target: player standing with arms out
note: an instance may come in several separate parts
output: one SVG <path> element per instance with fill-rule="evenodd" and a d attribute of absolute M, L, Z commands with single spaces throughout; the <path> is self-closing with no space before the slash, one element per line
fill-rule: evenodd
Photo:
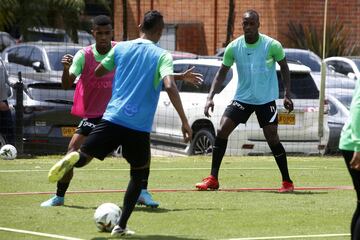
<path fill-rule="evenodd" d="M 347 167 L 353 182 L 354 188 L 356 192 L 357 198 L 357 202 L 356 209 L 353 215 L 351 225 L 351 239 L 356 240 L 360 239 L 360 87 L 359 80 L 357 80 L 355 89 L 350 107 L 350 113 L 349 118 L 342 130 L 339 145 Z"/>
<path fill-rule="evenodd" d="M 163 16 L 157 11 L 152 10 L 146 13 L 140 26 L 141 37 L 131 41 L 119 43 L 109 52 L 107 56 L 96 69 L 95 74 L 100 77 L 116 68 L 113 84 L 112 96 L 101 121 L 91 132 L 81 147 L 79 152 L 75 151 L 69 153 L 49 170 L 49 182 L 56 182 L 74 166 L 81 167 L 85 165 L 94 157 L 102 160 L 118 146 L 122 146 L 123 157 L 130 163 L 130 180 L 124 198 L 121 218 L 118 224 L 112 231 L 111 235 L 116 236 L 130 235 L 134 232 L 126 228 L 128 220 L 134 208 L 141 191 L 142 181 L 150 170 L 150 133 L 160 92 L 163 85 L 182 122 L 182 130 L 185 142 L 192 139 L 192 131 L 184 112 L 179 94 L 173 76 L 173 67 L 171 54 L 156 45 L 160 38 L 164 27 Z"/>
<path fill-rule="evenodd" d="M 200 190 L 215 189 L 219 189 L 218 175 L 221 163 L 226 150 L 228 138 L 232 131 L 241 123 L 245 124 L 252 113 L 255 112 L 260 126 L 263 130 L 264 135 L 273 154 L 282 176 L 282 186 L 278 192 L 290 192 L 294 190 L 294 186 L 288 172 L 286 152 L 281 143 L 277 132 L 278 126 L 277 110 L 275 101 L 279 96 L 278 82 L 275 66 L 277 61 L 280 66 L 282 78 L 285 83 L 284 106 L 290 113 L 293 109 L 293 104 L 290 98 L 290 75 L 283 48 L 279 42 L 263 34 L 260 34 L 258 30 L 260 26 L 259 16 L 257 12 L 253 10 L 249 10 L 243 14 L 242 23 L 244 34 L 230 43 L 226 48 L 222 65 L 216 75 L 211 87 L 204 110 L 204 114 L 209 117 L 209 109 L 213 111 L 214 105 L 213 98 L 218 89 L 222 84 L 230 67 L 231 67 L 235 61 L 238 73 L 238 84 L 234 99 L 226 109 L 222 117 L 213 148 L 212 161 L 210 176 L 204 179 L 201 183 L 197 183 L 195 187 Z"/>

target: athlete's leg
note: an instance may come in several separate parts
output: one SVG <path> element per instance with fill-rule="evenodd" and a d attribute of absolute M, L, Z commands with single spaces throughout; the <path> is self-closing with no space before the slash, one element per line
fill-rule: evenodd
<path fill-rule="evenodd" d="M 126 229 L 127 223 L 132 213 L 138 199 L 140 195 L 143 180 L 146 179 L 149 171 L 151 155 L 150 157 L 150 134 L 145 132 L 141 132 L 124 128 L 122 132 L 124 140 L 122 145 L 123 149 L 123 157 L 127 160 L 130 165 L 130 178 L 128 186 L 124 197 L 123 204 L 122 213 L 117 227 L 113 229 L 112 234 L 113 236 L 117 236 L 122 230 Z"/>
<path fill-rule="evenodd" d="M 155 208 L 156 208 L 159 206 L 159 202 L 153 200 L 152 196 L 148 190 L 147 189 L 148 185 L 148 181 L 150 172 L 149 169 L 144 173 L 144 178 L 142 181 L 141 192 L 137 202 L 138 205 L 144 205 L 148 207 Z"/>
<path fill-rule="evenodd" d="M 91 119 L 83 119 L 79 124 L 74 135 L 73 135 L 68 146 L 68 153 L 78 151 L 85 140 L 95 126 L 100 120 L 100 118 L 95 118 Z M 65 194 L 68 188 L 73 177 L 73 172 L 75 171 L 71 167 L 57 183 L 56 195 L 52 197 L 48 200 L 41 203 L 41 206 L 46 207 L 55 206 L 59 206 L 64 204 L 64 200 Z"/>
<path fill-rule="evenodd" d="M 219 129 L 217 130 L 217 134 L 215 138 L 215 142 L 213 148 L 212 158 L 212 162 L 210 176 L 204 178 L 202 182 L 196 184 L 196 188 L 200 190 L 215 189 L 219 188 L 218 176 L 220 167 L 227 147 L 228 137 L 237 126 L 238 124 L 242 123 L 246 123 L 248 119 L 254 110 L 253 106 L 233 100 L 227 107 L 221 119 Z"/>
<path fill-rule="evenodd" d="M 279 192 L 290 192 L 294 190 L 294 186 L 290 178 L 288 170 L 286 151 L 280 141 L 278 133 L 278 118 L 276 104 L 277 103 L 274 101 L 261 105 L 256 106 L 256 110 L 255 110 L 260 127 L 263 129 L 263 133 L 268 144 L 271 150 L 279 169 L 282 176 L 282 186 L 279 190 Z"/>
<path fill-rule="evenodd" d="M 357 198 L 357 204 L 356 209 L 353 214 L 351 225 L 351 239 L 354 240 L 360 239 L 360 171 L 355 170 L 350 167 L 350 161 L 352 160 L 354 151 L 348 151 L 342 150 L 342 154 L 344 158 L 348 171 L 352 179 Z"/>
<path fill-rule="evenodd" d="M 222 160 L 225 153 L 227 145 L 228 137 L 233 130 L 234 130 L 237 125 L 229 117 L 223 116 L 221 120 L 220 127 L 217 132 L 217 135 L 215 139 L 215 142 L 213 146 L 212 160 L 210 176 L 203 179 L 202 182 L 195 184 L 196 188 L 200 190 L 214 189 L 218 189 L 219 187 L 218 175 Z"/>
<path fill-rule="evenodd" d="M 288 169 L 286 152 L 284 148 L 279 139 L 277 128 L 278 128 L 276 124 L 272 124 L 263 127 L 263 132 L 269 146 L 272 152 L 277 164 L 282 176 L 282 181 L 286 181 L 292 183 L 292 182 L 289 175 Z"/>
<path fill-rule="evenodd" d="M 119 226 L 123 229 L 125 229 L 127 224 L 128 219 L 129 219 L 132 212 L 140 195 L 141 189 L 141 184 L 149 168 L 139 168 L 135 169 L 131 169 L 130 174 L 130 178 L 126 192 L 124 196 L 123 203 L 122 214 L 119 222 Z"/>
<path fill-rule="evenodd" d="M 231 119 L 225 116 L 223 116 L 221 120 L 219 129 L 217 130 L 217 134 L 213 148 L 211 172 L 210 174 L 216 178 L 218 178 L 218 175 L 221 163 L 226 150 L 228 138 L 232 131 L 236 128 L 237 124 Z"/>
<path fill-rule="evenodd" d="M 58 181 L 57 185 L 57 189 L 56 196 L 64 197 L 67 190 L 69 186 L 73 176 L 73 168 L 72 168 Z M 72 138 L 69 144 L 68 149 L 68 153 L 79 150 L 81 145 L 83 144 L 87 136 L 85 136 L 81 134 L 75 133 Z"/>

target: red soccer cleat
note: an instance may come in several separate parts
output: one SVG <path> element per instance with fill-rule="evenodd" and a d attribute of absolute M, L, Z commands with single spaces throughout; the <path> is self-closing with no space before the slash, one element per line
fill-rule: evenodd
<path fill-rule="evenodd" d="M 278 191 L 279 193 L 283 193 L 292 192 L 294 191 L 294 184 L 290 182 L 284 181 L 282 182 L 282 186 Z"/>
<path fill-rule="evenodd" d="M 196 189 L 205 191 L 209 189 L 213 190 L 217 190 L 219 187 L 219 183 L 217 179 L 213 176 L 211 175 L 203 179 L 201 183 L 197 183 L 196 185 Z"/>

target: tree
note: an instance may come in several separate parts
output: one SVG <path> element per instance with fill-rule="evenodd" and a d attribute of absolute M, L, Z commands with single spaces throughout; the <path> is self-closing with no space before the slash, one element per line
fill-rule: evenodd
<path fill-rule="evenodd" d="M 45 27 L 64 28 L 75 42 L 77 41 L 77 31 L 80 27 L 80 17 L 82 14 L 85 7 L 85 0 L 31 0 L 33 1 L 25 0 L 0 0 L 0 31 L 14 26 L 18 27 L 20 34 L 26 35 L 28 27 Z M 113 4 L 111 0 L 96 0 L 96 2 L 108 8 Z"/>
<path fill-rule="evenodd" d="M 227 29 L 226 40 L 224 44 L 223 43 L 223 47 L 225 47 L 229 44 L 233 37 L 234 27 L 235 13 L 234 8 L 235 10 L 235 5 L 234 0 L 230 0 L 229 3 L 229 10 L 227 22 Z"/>

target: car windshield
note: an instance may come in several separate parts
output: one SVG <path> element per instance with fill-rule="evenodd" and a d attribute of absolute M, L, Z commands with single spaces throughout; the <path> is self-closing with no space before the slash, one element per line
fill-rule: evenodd
<path fill-rule="evenodd" d="M 360 59 L 352 59 L 356 65 L 359 70 L 360 68 Z"/>
<path fill-rule="evenodd" d="M 305 52 L 301 51 L 291 50 L 285 49 L 285 52 L 287 61 L 290 61 L 299 62 L 309 67 L 311 70 L 312 71 L 320 72 L 321 66 L 321 59 L 315 54 L 309 51 Z"/>
<path fill-rule="evenodd" d="M 61 71 L 63 70 L 63 66 L 61 62 L 62 57 L 66 54 L 70 54 L 74 56 L 76 53 L 80 48 L 72 48 L 60 49 L 61 48 L 57 49 L 49 50 L 47 54 L 48 54 L 48 56 L 50 64 L 52 70 L 57 71 Z"/>

